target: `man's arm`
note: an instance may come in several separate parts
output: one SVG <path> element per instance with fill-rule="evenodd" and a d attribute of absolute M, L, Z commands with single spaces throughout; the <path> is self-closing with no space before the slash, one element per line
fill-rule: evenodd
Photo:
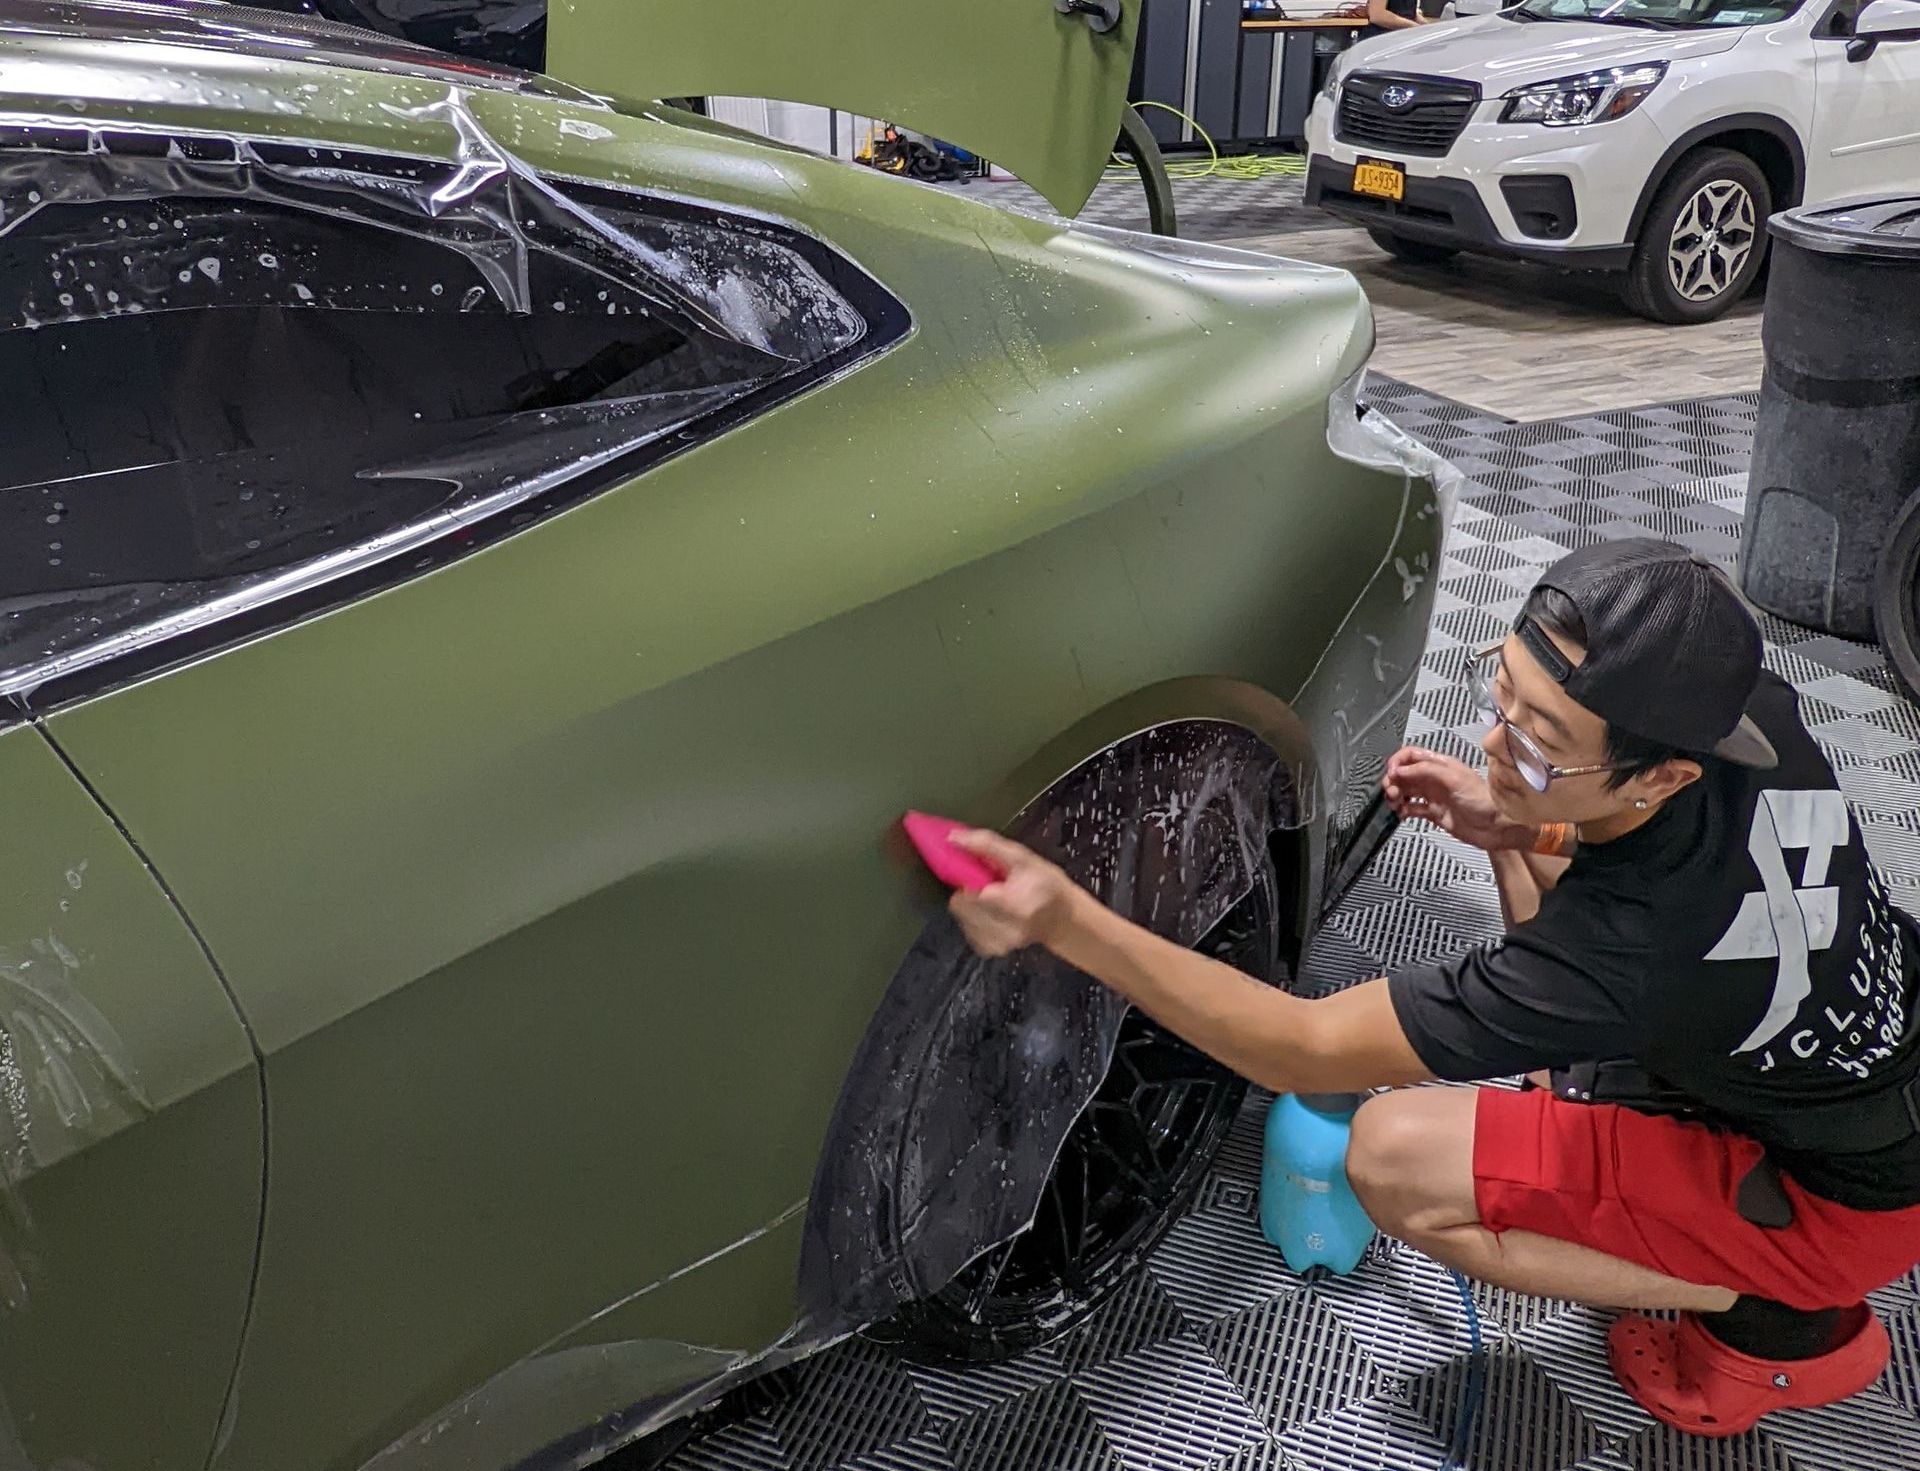
<path fill-rule="evenodd" d="M 1250 1080 L 1275 1092 L 1343 1092 L 1429 1080 L 1432 1076 L 1413 1050 L 1389 1001 L 1387 982 L 1377 979 L 1324 999 L 1307 1000 L 1273 989 L 1231 967 L 1160 938 L 1112 912 L 1084 891 L 1077 891 L 1067 918 L 1046 939 L 1047 948 L 1071 965 L 1108 985 L 1159 1023 Z"/>
<path fill-rule="evenodd" d="M 963 830 L 949 839 L 1003 875 L 977 893 L 955 892 L 950 905 L 970 944 L 984 956 L 1004 956 L 1036 943 L 1105 984 L 1182 1037 L 1236 1071 L 1276 1091 L 1336 1092 L 1421 1081 L 1485 1079 L 1582 1060 L 1631 1055 L 1645 1034 L 1638 1000 L 1649 969 L 1649 954 L 1587 945 L 1568 914 L 1523 927 L 1498 946 L 1406 970 L 1312 1002 L 1272 990 L 1231 968 L 1159 938 L 1106 909 L 1053 863 L 995 833 Z"/>

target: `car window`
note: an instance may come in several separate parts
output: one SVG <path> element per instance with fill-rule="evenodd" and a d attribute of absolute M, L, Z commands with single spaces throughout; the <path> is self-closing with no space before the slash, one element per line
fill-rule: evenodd
<path fill-rule="evenodd" d="M 439 50 L 537 72 L 544 66 L 547 0 L 437 0 L 425 7 L 416 0 L 247 0 L 253 7 L 307 16 L 386 33 Z"/>
<path fill-rule="evenodd" d="M 1582 21 L 1660 29 L 1684 29 L 1765 25 L 1784 20 L 1798 11 L 1802 0 L 1526 0 L 1509 14 L 1520 21 Z"/>
<path fill-rule="evenodd" d="M 136 41 L 149 46 L 177 46 L 274 60 L 291 55 L 336 66 L 593 103 L 586 93 L 520 67 L 538 64 L 544 49 L 545 0 L 343 0 L 266 0 L 266 4 L 241 6 L 217 0 L 62 0 L 58 3 L 13 4 L 0 19 L 0 31 L 14 34 Z M 467 53 L 467 61 L 435 53 L 429 44 Z"/>
<path fill-rule="evenodd" d="M 1835 0 L 1815 30 L 1817 36 L 1835 38 L 1848 38 L 1854 34 L 1859 14 L 1865 0 Z"/>
<path fill-rule="evenodd" d="M 163 644 L 228 637 L 420 572 L 608 484 L 882 347 L 900 333 L 905 313 L 845 260 L 786 229 L 695 207 L 535 179 L 506 160 L 436 164 L 210 139 L 15 133 L 0 151 L 0 464 L 0 694 L 20 694 L 89 670 L 82 692 Z"/>

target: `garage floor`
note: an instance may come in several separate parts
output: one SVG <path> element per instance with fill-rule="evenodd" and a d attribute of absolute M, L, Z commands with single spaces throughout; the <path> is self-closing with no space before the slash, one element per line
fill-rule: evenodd
<path fill-rule="evenodd" d="M 1117 1301 L 1071 1337 L 1010 1365 L 961 1372 L 908 1366 L 857 1340 L 803 1366 L 789 1398 L 681 1453 L 673 1471 L 1405 1471 L 1440 1467 L 1451 1444 L 1470 1359 L 1462 1306 L 1449 1277 L 1412 1251 L 1385 1241 L 1350 1279 L 1308 1282 L 1289 1272 L 1260 1236 L 1256 1219 L 1262 1098 L 1251 1104 L 1197 1202 Z M 1410 737 L 1463 755 L 1477 735 L 1459 676 L 1464 651 L 1497 639 L 1541 568 L 1569 548 L 1611 536 L 1657 532 L 1732 563 L 1754 418 L 1755 318 L 1710 333 L 1652 334 L 1622 313 L 1515 301 L 1483 311 L 1493 278 L 1476 276 L 1464 298 L 1444 295 L 1394 266 L 1396 297 L 1381 292 L 1382 361 L 1414 348 L 1422 320 L 1464 320 L 1485 339 L 1481 354 L 1510 354 L 1579 311 L 1596 339 L 1632 343 L 1625 366 L 1589 349 L 1589 403 L 1554 418 L 1535 414 L 1524 386 L 1525 373 L 1454 377 L 1476 408 L 1385 378 L 1373 383 L 1372 402 L 1456 462 L 1470 479 L 1445 563 Z M 1489 1348 L 1484 1406 L 1466 1432 L 1468 1471 L 1911 1471 L 1920 1465 L 1920 1269 L 1875 1298 L 1896 1344 L 1893 1368 L 1879 1386 L 1839 1408 L 1774 1416 L 1746 1437 L 1715 1443 L 1669 1433 L 1637 1410 L 1611 1380 L 1601 1348 L 1607 1315 L 1483 1288 L 1476 1293 Z M 1903 904 L 1920 909 L 1920 712 L 1898 695 L 1876 651 L 1767 620 L 1768 661 L 1803 692 L 1807 721 L 1832 756 L 1878 860 Z M 1485 859 L 1430 829 L 1403 828 L 1318 939 L 1305 974 L 1328 989 L 1491 938 L 1500 924 Z M 1313 227 L 1279 186 L 1233 184 L 1234 196 L 1187 198 L 1204 184 L 1183 186 L 1186 232 L 1215 238 L 1316 237 L 1333 259 L 1360 237 Z M 1709 396 L 1693 396 L 1695 348 L 1721 365 L 1727 380 Z"/>

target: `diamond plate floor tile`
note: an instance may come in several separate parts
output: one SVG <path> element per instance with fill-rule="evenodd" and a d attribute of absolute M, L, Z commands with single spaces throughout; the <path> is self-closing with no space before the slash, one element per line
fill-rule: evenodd
<path fill-rule="evenodd" d="M 1113 1360 L 1128 1357 L 1147 1347 L 1167 1341 L 1184 1331 L 1188 1323 L 1176 1301 L 1150 1271 L 1138 1272 L 1084 1324 L 1042 1352 L 1048 1360 L 1058 1364 L 1062 1373 L 1076 1374 Z"/>
<path fill-rule="evenodd" d="M 1580 1463 L 1569 1471 L 1632 1471 L 1630 1463 L 1623 1459 L 1616 1450 L 1607 1449 Z"/>
<path fill-rule="evenodd" d="M 1835 674 L 1826 678 L 1813 681 L 1800 692 L 1853 715 L 1869 715 L 1897 702 L 1898 697 L 1852 675 Z"/>
<path fill-rule="evenodd" d="M 1353 944 L 1365 952 L 1377 956 L 1387 967 L 1398 967 L 1467 949 L 1467 940 L 1442 923 L 1437 917 L 1407 904 L 1392 902 L 1353 914 L 1339 913 L 1332 920 Z"/>
<path fill-rule="evenodd" d="M 1532 1471 L 1573 1466 L 1605 1449 L 1600 1430 L 1529 1357 L 1504 1344 L 1495 1344 L 1486 1355 L 1484 1396 L 1466 1441 L 1465 1471 Z M 1409 1384 L 1407 1401 L 1441 1440 L 1451 1443 L 1455 1436 L 1471 1360 L 1463 1354 Z"/>
<path fill-rule="evenodd" d="M 1267 1442 L 1267 1432 L 1233 1382 L 1195 1340 L 1182 1339 L 1156 1344 L 1129 1358 L 1111 1361 L 1077 1376 L 1075 1382 L 1120 1459 L 1132 1471 L 1199 1471 L 1245 1447 Z"/>
<path fill-rule="evenodd" d="M 937 1428 L 910 1439 L 882 1447 L 844 1464 L 840 1471 L 953 1471 L 953 1460 Z"/>
<path fill-rule="evenodd" d="M 1561 1300 L 1534 1297 L 1482 1283 L 1473 1283 L 1472 1292 L 1487 1331 L 1512 1336 L 1582 1311 L 1577 1306 Z"/>
<path fill-rule="evenodd" d="M 1892 1344 L 1890 1365 L 1881 1386 L 1889 1396 L 1916 1416 L 1920 1418 L 1920 1301 L 1894 1311 L 1881 1310 Z"/>
<path fill-rule="evenodd" d="M 1304 1289 L 1305 1280 L 1290 1269 L 1261 1233 L 1257 1223 L 1257 1196 L 1247 1195 L 1245 1211 L 1199 1210 L 1178 1221 L 1148 1259 L 1148 1271 L 1184 1313 L 1194 1332 L 1206 1341 L 1210 1324 Z"/>
<path fill-rule="evenodd" d="M 1920 749 L 1920 745 L 1905 735 L 1858 716 L 1849 716 L 1842 720 L 1826 724 L 1811 732 L 1825 744 L 1837 747 L 1875 761 Z"/>
<path fill-rule="evenodd" d="M 1370 1358 L 1389 1374 L 1411 1378 L 1467 1353 L 1468 1331 L 1458 1292 L 1451 1278 L 1439 1266 L 1400 1243 L 1390 1241 L 1388 1251 L 1369 1258 L 1350 1276 L 1319 1284 L 1320 1299 L 1361 1344 Z"/>
<path fill-rule="evenodd" d="M 1785 1449 L 1801 1471 L 1911 1471 L 1920 1466 L 1920 1420 L 1883 1389 L 1876 1387 L 1843 1403 L 1816 1410 L 1782 1412 L 1767 1417 L 1758 1429 L 1764 1439 Z"/>
<path fill-rule="evenodd" d="M 1275 1433 L 1283 1433 L 1296 1425 L 1325 1418 L 1374 1395 L 1383 1387 L 1385 1377 L 1344 1322 L 1328 1308 L 1317 1289 L 1289 1293 L 1213 1322 L 1198 1331 L 1199 1339 L 1260 1421 Z"/>
<path fill-rule="evenodd" d="M 1243 1448 L 1211 1467 L 1208 1471 L 1304 1471 L 1300 1464 L 1291 1459 L 1282 1445 L 1276 1440 L 1268 1439 Z"/>
<path fill-rule="evenodd" d="M 1092 1411 L 1069 1380 L 1060 1380 L 1040 1391 L 982 1415 L 949 1425 L 941 1434 L 955 1471 L 1007 1471 L 1030 1467 L 1040 1471 L 1127 1471 Z"/>
<path fill-rule="evenodd" d="M 1689 1435 L 1657 1424 L 1615 1453 L 1633 1471 L 1807 1471 L 1793 1460 L 1784 1447 L 1769 1441 L 1759 1429 L 1732 1438 L 1708 1439 Z"/>
<path fill-rule="evenodd" d="M 1035 1355 L 1007 1363 L 953 1368 L 912 1364 L 905 1367 L 932 1422 L 940 1424 L 975 1416 L 1004 1407 L 1060 1379 L 1059 1364 Z"/>
<path fill-rule="evenodd" d="M 1379 960 L 1357 946 L 1337 929 L 1329 924 L 1317 934 L 1302 965 L 1302 990 L 1334 989 L 1381 974 Z"/>
<path fill-rule="evenodd" d="M 822 1355 L 802 1366 L 795 1399 L 774 1413 L 772 1420 L 793 1471 L 830 1471 L 875 1450 L 911 1438 L 930 1427 L 930 1417 L 904 1364 L 888 1350 L 856 1338 L 834 1353 Z M 832 1405 L 832 1414 L 818 1413 L 821 1405 Z"/>
<path fill-rule="evenodd" d="M 1515 1346 L 1530 1357 L 1605 1435 L 1624 1441 L 1650 1430 L 1656 1424 L 1651 1416 L 1633 1401 L 1612 1374 L 1607 1362 L 1606 1335 L 1615 1314 L 1584 1308 L 1573 1308 L 1564 1314 L 1528 1325 L 1514 1335 Z"/>
<path fill-rule="evenodd" d="M 1424 1471 L 1441 1465 L 1448 1447 L 1408 1405 L 1383 1397 L 1361 1402 L 1324 1419 L 1297 1426 L 1279 1439 L 1289 1464 L 1296 1471 Z M 1542 1467 L 1529 1471 L 1559 1471 Z"/>
<path fill-rule="evenodd" d="M 707 1436 L 676 1455 L 671 1463 L 674 1471 L 793 1471 L 786 1452 L 773 1425 L 763 1417 L 724 1428 Z"/>

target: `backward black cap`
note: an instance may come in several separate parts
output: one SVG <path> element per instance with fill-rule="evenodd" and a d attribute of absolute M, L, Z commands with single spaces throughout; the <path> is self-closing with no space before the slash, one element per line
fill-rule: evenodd
<path fill-rule="evenodd" d="M 1752 767 L 1769 768 L 1778 764 L 1772 745 L 1744 713 L 1762 670 L 1762 637 L 1758 624 L 1730 580 L 1708 558 L 1676 544 L 1647 537 L 1604 542 L 1572 553 L 1548 569 L 1537 585 L 1559 591 L 1573 603 L 1586 627 L 1585 657 L 1572 666 L 1531 619 L 1523 615 L 1515 633 L 1575 701 L 1621 730 L 1680 750 L 1714 755 Z"/>

